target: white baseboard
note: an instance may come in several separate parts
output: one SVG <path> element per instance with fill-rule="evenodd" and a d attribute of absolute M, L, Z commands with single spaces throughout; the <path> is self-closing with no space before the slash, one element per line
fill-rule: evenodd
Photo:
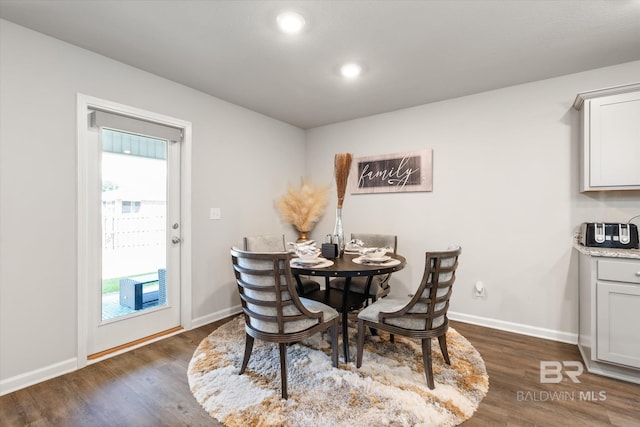
<path fill-rule="evenodd" d="M 192 320 L 191 328 L 194 329 L 225 318 L 242 312 L 242 305 L 237 305 L 232 307 L 215 312 Z"/>
<path fill-rule="evenodd" d="M 10 393 L 64 374 L 75 371 L 77 368 L 77 358 L 72 358 L 61 362 L 12 377 L 0 381 L 0 396 Z"/>
<path fill-rule="evenodd" d="M 572 344 L 578 344 L 578 334 L 536 327 L 528 325 L 510 322 L 489 318 L 449 311 L 447 316 L 452 320 L 468 323 L 490 328 L 546 339 Z"/>

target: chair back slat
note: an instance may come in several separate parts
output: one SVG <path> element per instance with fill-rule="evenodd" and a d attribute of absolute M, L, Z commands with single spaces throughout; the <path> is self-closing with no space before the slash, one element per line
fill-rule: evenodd
<path fill-rule="evenodd" d="M 242 311 L 247 315 L 251 317 L 251 318 L 266 322 L 270 322 L 271 320 L 271 316 L 258 313 L 255 312 L 247 308 L 246 308 Z M 288 316 L 287 320 L 291 322 L 295 321 L 299 321 L 307 319 L 306 315 L 300 314 L 302 315 L 294 316 Z"/>
<path fill-rule="evenodd" d="M 279 304 L 283 306 L 289 305 L 293 304 L 292 300 L 284 300 L 279 302 L 274 300 L 275 301 L 268 301 L 256 299 L 250 297 L 245 294 L 241 294 L 240 296 L 242 300 L 243 300 L 249 304 L 260 306 L 271 307 L 277 307 Z"/>
<path fill-rule="evenodd" d="M 324 322 L 322 312 L 311 312 L 306 309 L 299 299 L 290 267 L 291 254 L 286 252 L 253 252 L 245 251 L 234 248 L 231 252 L 232 262 L 245 319 L 246 327 L 262 333 L 273 334 L 282 334 L 305 330 Z"/>

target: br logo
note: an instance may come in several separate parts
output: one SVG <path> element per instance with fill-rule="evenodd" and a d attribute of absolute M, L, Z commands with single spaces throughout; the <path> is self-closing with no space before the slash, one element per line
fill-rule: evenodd
<path fill-rule="evenodd" d="M 582 374 L 584 370 L 583 364 L 579 361 L 540 361 L 540 383 L 560 383 L 563 379 L 563 373 L 575 383 L 582 383 L 577 377 Z"/>

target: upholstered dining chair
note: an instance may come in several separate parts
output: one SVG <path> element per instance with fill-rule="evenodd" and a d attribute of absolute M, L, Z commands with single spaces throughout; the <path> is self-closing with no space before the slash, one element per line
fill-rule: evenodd
<path fill-rule="evenodd" d="M 287 252 L 284 233 L 281 235 L 262 235 L 243 237 L 243 248 L 245 251 L 260 252 Z M 306 277 L 300 277 L 299 284 L 296 280 L 296 284 L 300 296 L 304 296 L 316 291 L 320 290 L 320 284 L 317 282 Z"/>
<path fill-rule="evenodd" d="M 364 294 L 368 293 L 369 298 L 374 302 L 378 299 L 388 295 L 390 291 L 389 281 L 392 273 L 373 276 L 368 290 L 367 289 L 368 278 L 360 277 L 352 278 L 349 288 L 350 292 L 354 292 Z M 378 234 L 352 233 L 351 239 L 357 239 L 363 242 L 365 247 L 389 247 L 393 249 L 394 255 L 397 250 L 397 235 Z M 345 278 L 337 278 L 330 281 L 330 288 L 344 290 Z"/>
<path fill-rule="evenodd" d="M 332 365 L 337 368 L 338 358 L 338 345 L 337 341 L 338 323 L 338 314 L 336 310 L 322 303 L 304 298 L 298 296 L 290 268 L 291 253 L 279 252 L 264 253 L 243 251 L 234 248 L 230 251 L 245 320 L 246 341 L 243 361 L 239 375 L 243 374 L 247 368 L 255 339 L 279 344 L 281 372 L 281 386 L 282 398 L 288 399 L 287 387 L 286 344 L 300 341 L 317 333 L 328 330 L 331 336 L 332 358 Z"/>
<path fill-rule="evenodd" d="M 422 343 L 423 359 L 426 380 L 430 389 L 435 389 L 432 368 L 431 339 L 437 336 L 443 357 L 446 363 L 450 364 L 446 341 L 446 333 L 448 329 L 448 323 L 447 312 L 454 282 L 461 248 L 458 246 L 449 250 L 437 252 L 426 252 L 426 258 L 423 276 L 418 289 L 414 295 L 406 297 L 400 297 L 390 296 L 373 303 L 358 314 L 358 326 L 356 366 L 360 368 L 362 364 L 365 333 L 365 327 L 390 332 L 392 342 L 394 334 L 407 337 L 420 339 Z"/>

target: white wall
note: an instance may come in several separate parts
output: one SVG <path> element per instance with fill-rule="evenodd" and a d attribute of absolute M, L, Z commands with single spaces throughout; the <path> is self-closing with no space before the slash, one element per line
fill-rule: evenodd
<path fill-rule="evenodd" d="M 578 180 L 579 113 L 571 107 L 577 92 L 638 81 L 640 74 L 640 61 L 546 80 L 308 130 L 306 156 L 309 173 L 317 182 L 333 182 L 333 154 L 350 151 L 355 157 L 406 151 L 427 147 L 433 149 L 433 191 L 426 193 L 347 195 L 343 209 L 345 232 L 382 232 L 398 234 L 398 251 L 408 258 L 407 268 L 393 275 L 394 293 L 404 294 L 418 286 L 422 273 L 425 251 L 460 244 L 463 250 L 451 307 L 454 317 L 493 326 L 575 342 L 578 329 L 578 258 L 572 249 L 572 235 L 581 222 L 589 220 L 626 221 L 640 212 L 640 191 L 580 194 Z M 320 236 L 332 230 L 334 219 L 328 214 L 316 227 L 314 234 Z M 487 295 L 484 299 L 473 298 L 472 287 L 478 279 L 485 283 Z M 335 206 L 335 185 L 331 205 Z"/>
<path fill-rule="evenodd" d="M 189 121 L 193 123 L 192 198 L 192 255 L 193 323 L 210 319 L 239 303 L 230 265 L 229 248 L 247 234 L 280 231 L 294 234 L 288 227 L 282 225 L 273 204 L 275 197 L 284 193 L 289 183 L 296 184 L 304 172 L 304 132 L 300 129 L 222 101 L 191 89 L 5 21 L 0 20 L 0 314 L 0 386 L 34 371 L 52 369 L 76 357 L 77 320 L 76 245 L 76 94 L 81 93 Z M 222 221 L 208 220 L 209 207 L 222 208 Z"/>

